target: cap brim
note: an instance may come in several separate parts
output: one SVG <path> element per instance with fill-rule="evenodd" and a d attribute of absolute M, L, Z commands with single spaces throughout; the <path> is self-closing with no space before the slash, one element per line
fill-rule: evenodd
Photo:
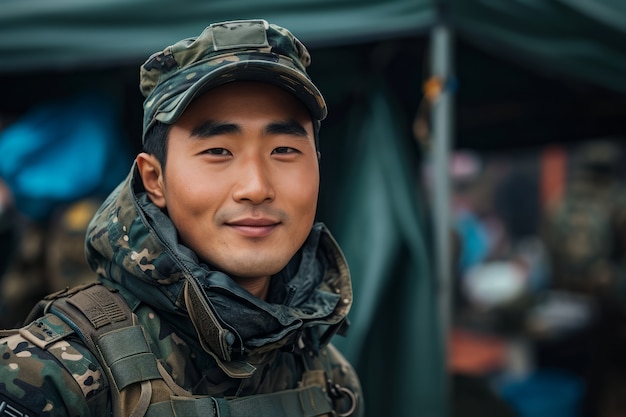
<path fill-rule="evenodd" d="M 234 81 L 261 81 L 270 83 L 286 90 L 299 98 L 308 109 L 313 119 L 322 121 L 326 116 L 327 111 L 324 99 L 317 87 L 308 78 L 298 71 L 280 63 L 257 60 L 247 60 L 225 64 L 203 75 L 189 86 L 189 77 L 194 74 L 191 70 L 179 74 L 165 83 L 171 85 L 177 85 L 181 77 L 187 80 L 180 85 L 188 85 L 178 95 L 174 91 L 171 96 L 161 102 L 145 129 L 144 134 L 155 120 L 168 124 L 172 124 L 177 120 L 194 98 L 215 87 Z"/>

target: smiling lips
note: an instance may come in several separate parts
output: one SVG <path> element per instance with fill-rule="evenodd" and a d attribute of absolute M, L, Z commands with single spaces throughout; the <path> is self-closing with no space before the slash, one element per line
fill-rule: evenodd
<path fill-rule="evenodd" d="M 246 218 L 225 223 L 226 225 L 240 234 L 246 237 L 265 237 L 271 234 L 280 223 L 280 222 L 272 219 L 264 218 Z"/>

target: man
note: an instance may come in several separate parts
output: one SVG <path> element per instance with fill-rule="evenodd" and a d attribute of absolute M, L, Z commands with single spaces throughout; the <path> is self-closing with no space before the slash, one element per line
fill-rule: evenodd
<path fill-rule="evenodd" d="M 88 260 L 102 283 L 50 295 L 25 328 L 12 332 L 0 342 L 0 409 L 31 416 L 175 416 L 272 416 L 363 415 L 362 392 L 355 372 L 328 340 L 342 328 L 353 298 L 348 269 L 340 250 L 323 224 L 314 222 L 319 182 L 317 139 L 319 124 L 327 112 L 324 100 L 305 72 L 311 58 L 303 45 L 286 30 L 259 20 L 212 24 L 197 38 L 183 40 L 150 57 L 141 68 L 141 91 L 145 94 L 143 152 L 138 155 L 128 178 L 106 200 L 88 227 L 86 246 Z"/>

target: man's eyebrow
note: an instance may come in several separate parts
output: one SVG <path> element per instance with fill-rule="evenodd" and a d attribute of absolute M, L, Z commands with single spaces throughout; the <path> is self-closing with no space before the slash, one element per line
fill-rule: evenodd
<path fill-rule="evenodd" d="M 288 120 L 284 121 L 276 121 L 269 124 L 267 126 L 265 129 L 265 134 L 285 134 L 295 136 L 304 137 L 308 137 L 308 133 L 304 127 L 298 122 L 294 120 Z"/>
<path fill-rule="evenodd" d="M 206 138 L 219 135 L 226 134 L 231 134 L 240 132 L 241 130 L 240 126 L 236 124 L 230 123 L 220 122 L 212 120 L 206 120 L 198 125 L 192 129 L 190 136 L 198 138 Z"/>

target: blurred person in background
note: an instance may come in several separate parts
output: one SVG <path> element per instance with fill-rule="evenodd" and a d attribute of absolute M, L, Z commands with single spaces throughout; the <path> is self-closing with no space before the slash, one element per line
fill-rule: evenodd
<path fill-rule="evenodd" d="M 618 142 L 597 140 L 581 145 L 574 157 L 574 166 L 560 202 L 549 209 L 546 214 L 543 232 L 550 272 L 549 277 L 551 289 L 580 297 L 587 302 L 579 306 L 592 305 L 594 314 L 592 320 L 577 331 L 562 337 L 553 337 L 538 345 L 537 355 L 539 365 L 563 367 L 572 370 L 585 378 L 588 388 L 584 415 L 610 417 L 626 415 L 626 402 L 623 394 L 626 390 L 626 357 L 623 353 L 626 348 L 626 230 L 626 191 L 619 174 L 623 154 Z"/>
<path fill-rule="evenodd" d="M 5 328 L 20 325 L 34 304 L 46 294 L 85 281 L 93 281 L 93 276 L 85 258 L 83 244 L 88 222 L 103 199 L 126 175 L 127 167 L 132 160 L 128 142 L 122 132 L 120 117 L 116 109 L 117 101 L 114 93 L 92 90 L 86 90 L 44 100 L 8 120 L 0 132 L 0 154 L 4 156 L 0 168 L 0 177 L 10 198 L 10 210 L 4 214 L 11 229 L 11 240 L 4 241 L 11 248 L 3 253 L 4 268 L 2 277 L 0 297 L 5 313 L 0 316 L 0 327 Z"/>
<path fill-rule="evenodd" d="M 549 251 L 552 287 L 575 292 L 600 296 L 609 296 L 624 295 L 624 282 L 626 270 L 626 196 L 625 189 L 618 175 L 618 169 L 621 158 L 621 149 L 615 144 L 605 140 L 584 145 L 579 149 L 578 160 L 561 202 L 547 212 L 545 230 L 545 241 Z"/>

